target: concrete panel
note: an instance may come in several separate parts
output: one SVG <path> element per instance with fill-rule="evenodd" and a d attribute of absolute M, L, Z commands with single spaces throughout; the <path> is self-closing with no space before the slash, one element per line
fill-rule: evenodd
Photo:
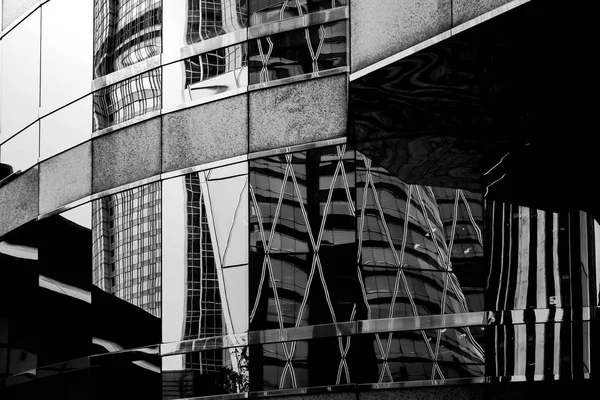
<path fill-rule="evenodd" d="M 396 400 L 400 399 L 405 400 L 483 400 L 485 397 L 485 385 L 466 385 L 464 386 L 453 386 L 413 388 L 409 388 L 394 390 L 378 390 L 363 392 L 359 393 L 358 400 Z"/>
<path fill-rule="evenodd" d="M 163 160 L 162 164 L 163 172 L 166 172 L 207 163 L 239 155 L 246 154 L 248 147 L 248 103 L 247 94 L 225 99 L 171 113 L 163 116 Z"/>
<path fill-rule="evenodd" d="M 266 89 L 250 93 L 250 135 L 249 139 L 251 152 L 301 144 L 340 137 L 346 135 L 347 115 L 347 75 L 341 74 L 335 76 Z"/>
<path fill-rule="evenodd" d="M 485 13 L 501 6 L 512 1 L 513 0 L 453 0 L 452 4 L 453 26 L 459 25 Z"/>
<path fill-rule="evenodd" d="M 397 53 L 430 38 L 451 28 L 451 0 L 413 0 L 409 1 L 391 0 L 351 0 L 351 48 L 352 72 L 356 72 L 363 68 Z"/>
<path fill-rule="evenodd" d="M 37 217 L 38 213 L 39 177 L 39 171 L 37 166 L 30 169 L 0 188 L 0 222 L 0 236 L 1 236 Z"/>
<path fill-rule="evenodd" d="M 2 0 L 2 29 L 6 28 L 8 25 L 19 17 L 33 5 L 40 0 Z"/>
<path fill-rule="evenodd" d="M 343 392 L 337 393 L 310 394 L 301 395 L 297 396 L 275 397 L 271 398 L 274 400 L 356 400 L 356 392 Z"/>
<path fill-rule="evenodd" d="M 161 156 L 161 139 L 160 135 L 161 125 L 160 118 L 155 118 L 97 138 L 93 140 L 92 185 L 93 193 L 105 190 L 160 174 Z"/>
<path fill-rule="evenodd" d="M 69 150 L 40 164 L 40 195 L 39 204 L 40 214 L 50 211 L 56 208 L 77 200 L 91 194 L 91 187 L 92 167 L 91 152 L 92 146 L 90 141 Z"/>

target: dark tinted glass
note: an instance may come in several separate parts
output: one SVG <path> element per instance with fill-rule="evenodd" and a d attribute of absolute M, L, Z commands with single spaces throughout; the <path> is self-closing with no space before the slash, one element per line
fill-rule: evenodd
<path fill-rule="evenodd" d="M 278 0 L 249 0 L 250 26 L 296 17 L 336 7 L 342 6 L 348 4 L 347 0 L 294 0 L 290 1 Z"/>
<path fill-rule="evenodd" d="M 293 76 L 319 72 L 334 68 L 346 66 L 346 21 L 340 21 L 335 23 L 313 26 L 298 30 L 285 32 L 266 37 L 249 40 L 249 84 L 264 83 Z"/>
<path fill-rule="evenodd" d="M 251 329 L 255 330 L 352 320 L 354 316 L 360 288 L 356 272 L 356 241 L 354 211 L 354 153 L 343 146 L 311 150 L 306 152 L 276 156 L 250 161 L 250 285 Z"/>

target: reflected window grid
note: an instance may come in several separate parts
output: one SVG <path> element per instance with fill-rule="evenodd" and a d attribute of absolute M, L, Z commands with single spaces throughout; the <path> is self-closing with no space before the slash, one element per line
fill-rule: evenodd
<path fill-rule="evenodd" d="M 348 4 L 347 0 L 293 0 L 289 1 L 277 0 L 249 0 L 250 25 L 252 26 L 302 16 L 307 14 L 330 9 Z"/>
<path fill-rule="evenodd" d="M 161 317 L 161 198 L 160 183 L 155 183 L 105 197 L 93 202 L 92 218 L 93 246 L 93 284 L 108 293 L 139 307 L 157 317 Z"/>
<path fill-rule="evenodd" d="M 334 23 L 313 26 L 302 29 L 285 32 L 262 38 L 254 39 L 249 42 L 249 84 L 265 83 L 271 81 L 309 73 L 316 73 L 330 69 L 346 66 L 347 59 L 346 38 L 346 21 L 339 21 Z"/>
<path fill-rule="evenodd" d="M 188 45 L 206 40 L 211 38 L 242 29 L 246 27 L 247 9 L 246 0 L 187 0 L 188 5 L 187 14 L 186 41 Z"/>
<path fill-rule="evenodd" d="M 109 86 L 94 93 L 93 115 L 94 117 L 94 131 L 100 130 L 132 119 L 136 117 L 144 115 L 151 112 L 160 110 L 161 106 L 161 69 L 156 69 L 137 76 L 133 77 Z"/>
<path fill-rule="evenodd" d="M 119 1 L 109 0 L 94 0 L 94 77 L 97 78 L 157 55 L 161 54 L 162 0 L 123 0 Z"/>

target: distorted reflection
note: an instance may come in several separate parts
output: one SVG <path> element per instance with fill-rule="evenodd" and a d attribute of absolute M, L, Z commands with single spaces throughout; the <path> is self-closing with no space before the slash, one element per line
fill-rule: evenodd
<path fill-rule="evenodd" d="M 249 3 L 250 26 L 301 16 L 308 14 L 341 6 L 348 4 L 348 0 L 285 0 L 250 0 Z"/>
<path fill-rule="evenodd" d="M 164 206 L 163 224 L 165 231 L 164 261 L 167 271 L 163 278 L 164 313 L 163 324 L 163 342 L 199 339 L 244 332 L 248 330 L 248 226 L 247 163 L 241 163 L 220 168 L 194 173 L 164 181 Z"/>
<path fill-rule="evenodd" d="M 249 354 L 248 347 L 237 347 L 235 348 L 211 350 L 202 352 L 196 352 L 179 355 L 163 357 L 162 362 L 162 391 L 163 399 L 175 399 L 224 394 L 230 394 L 248 392 L 250 388 L 249 373 Z"/>
<path fill-rule="evenodd" d="M 163 67 L 164 81 L 163 102 L 166 108 L 199 100 L 222 93 L 239 89 L 248 86 L 247 49 L 246 43 L 218 49 Z"/>
<path fill-rule="evenodd" d="M 43 366 L 90 355 L 91 343 L 91 318 L 90 320 L 92 248 L 89 244 L 92 238 L 91 229 L 91 204 L 87 203 L 81 206 L 51 217 L 41 220 L 37 223 L 40 234 L 43 238 L 39 248 L 40 273 L 39 278 L 39 319 L 40 327 L 45 327 L 39 341 L 39 365 Z"/>
<path fill-rule="evenodd" d="M 39 308 L 38 296 L 39 262 L 39 246 L 40 240 L 35 223 L 30 223 L 0 238 L 0 379 L 16 374 L 31 370 L 34 377 L 38 361 L 38 340 L 39 336 L 37 315 Z"/>
<path fill-rule="evenodd" d="M 93 115 L 94 131 L 106 128 L 132 119 L 139 116 L 161 109 L 161 96 L 162 76 L 160 68 L 127 79 L 99 90 L 94 93 Z"/>
<path fill-rule="evenodd" d="M 160 343 L 161 291 L 161 182 L 135 188 L 92 201 L 93 283 L 92 302 L 94 313 L 94 342 L 96 351 L 112 351 L 151 344 Z"/>
<path fill-rule="evenodd" d="M 21 171 L 22 172 L 33 166 L 38 162 L 40 123 L 36 122 L 6 142 L 0 145 L 0 163 L 7 164 L 12 167 L 13 172 Z"/>
<path fill-rule="evenodd" d="M 246 28 L 247 10 L 246 0 L 170 0 L 164 4 L 164 36 L 165 49 L 170 51 L 177 50 L 185 46 L 200 42 L 222 35 Z"/>
<path fill-rule="evenodd" d="M 495 344 L 489 348 L 495 352 L 489 355 L 486 366 L 486 375 L 513 377 L 517 380 L 525 380 L 556 379 L 567 376 L 578 379 L 589 377 L 591 356 L 591 328 L 590 321 L 575 321 L 571 322 L 555 322 L 507 325 L 489 327 L 490 332 L 489 343 Z"/>
<path fill-rule="evenodd" d="M 334 68 L 346 66 L 347 58 L 346 49 L 346 21 L 340 21 L 333 23 L 313 26 L 302 29 L 280 33 L 271 36 L 250 40 L 249 45 L 249 84 L 265 83 L 274 80 L 310 73 L 316 73 Z"/>
<path fill-rule="evenodd" d="M 89 95 L 45 117 L 41 120 L 40 135 L 40 159 L 48 158 L 90 139 L 92 130 L 92 96 Z"/>
<path fill-rule="evenodd" d="M 356 237 L 354 211 L 354 151 L 346 151 L 345 145 L 271 157 L 250 161 L 250 238 L 251 270 L 250 295 L 251 307 L 250 324 L 252 330 L 301 326 L 359 319 L 357 315 L 357 302 L 360 295 L 360 288 L 356 275 Z"/>
<path fill-rule="evenodd" d="M 157 55 L 161 53 L 162 0 L 124 0 L 120 1 L 108 0 L 94 0 L 94 78 L 97 78 Z"/>
<path fill-rule="evenodd" d="M 489 237 L 488 256 L 491 269 L 486 301 L 488 310 L 509 310 L 534 308 L 593 307 L 598 306 L 598 289 L 600 285 L 600 267 L 597 261 L 600 251 L 600 226 L 597 221 L 584 211 L 574 212 L 554 212 L 490 200 L 487 204 L 486 211 L 491 217 L 488 224 L 486 233 Z"/>

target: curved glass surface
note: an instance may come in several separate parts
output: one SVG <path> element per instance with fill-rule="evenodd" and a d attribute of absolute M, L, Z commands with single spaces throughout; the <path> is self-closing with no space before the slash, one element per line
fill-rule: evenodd
<path fill-rule="evenodd" d="M 42 36 L 41 67 L 41 105 L 43 112 L 50 112 L 83 96 L 90 93 L 90 83 L 92 79 L 92 50 L 93 40 L 91 28 L 93 17 L 93 5 L 91 1 L 69 0 L 54 0 L 43 5 L 42 10 L 43 14 L 41 32 Z"/>
<path fill-rule="evenodd" d="M 256 0 L 249 0 L 249 25 L 252 26 L 296 17 L 324 10 L 330 9 L 348 4 L 348 0 Z"/>
<path fill-rule="evenodd" d="M 249 61 L 249 84 L 265 83 L 271 81 L 304 74 L 315 73 L 347 65 L 346 28 L 346 21 L 340 21 L 333 23 L 313 26 L 302 29 L 280 33 L 265 37 L 250 40 L 248 45 Z"/>
<path fill-rule="evenodd" d="M 163 9 L 164 28 L 163 37 L 165 53 L 177 54 L 182 47 L 201 42 L 247 28 L 247 0 L 170 0 L 164 2 Z"/>
<path fill-rule="evenodd" d="M 40 123 L 36 122 L 22 131 L 11 139 L 0 145 L 0 163 L 11 165 L 13 172 L 24 171 L 33 166 L 38 162 L 38 158 L 40 133 Z"/>
<path fill-rule="evenodd" d="M 170 109 L 186 103 L 201 101 L 223 93 L 232 92 L 248 86 L 247 44 L 243 43 L 238 45 L 231 46 L 204 53 L 163 67 L 163 87 L 162 100 L 164 109 Z"/>
<path fill-rule="evenodd" d="M 161 343 L 161 334 L 160 330 L 162 310 L 161 305 L 162 282 L 161 277 L 162 264 L 161 193 L 161 182 L 135 188 L 99 199 L 92 202 L 92 274 L 93 346 L 94 353 L 112 352 Z"/>
<path fill-rule="evenodd" d="M 162 8 L 162 0 L 125 0 L 117 2 L 110 0 L 94 0 L 94 40 L 93 48 L 94 78 L 98 78 L 157 55 L 161 54 Z"/>
<path fill-rule="evenodd" d="M 125 122 L 142 115 L 161 109 L 161 104 L 162 70 L 158 68 L 111 85 L 94 92 L 93 117 L 93 132 Z"/>
<path fill-rule="evenodd" d="M 242 163 L 211 170 L 203 171 L 164 181 L 163 224 L 165 240 L 163 257 L 166 269 L 163 278 L 163 342 L 185 341 L 246 332 L 248 328 L 248 232 L 247 228 L 248 200 L 247 163 Z"/>
<path fill-rule="evenodd" d="M 1 126 L 2 137 L 7 138 L 18 132 L 37 119 L 40 97 L 40 28 L 41 10 L 38 9 L 2 38 L 2 56 L 1 75 L 2 83 L 1 87 L 3 100 L 1 106 L 2 115 Z M 23 62 L 22 50 L 27 48 L 27 62 Z"/>
<path fill-rule="evenodd" d="M 89 95 L 41 119 L 40 124 L 40 159 L 43 160 L 86 141 L 91 138 L 92 128 L 92 95 Z"/>

